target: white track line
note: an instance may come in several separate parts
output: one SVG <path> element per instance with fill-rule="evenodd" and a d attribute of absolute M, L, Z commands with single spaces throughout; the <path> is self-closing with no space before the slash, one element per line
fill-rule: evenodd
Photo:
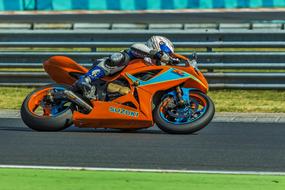
<path fill-rule="evenodd" d="M 270 172 L 250 171 L 225 171 L 205 170 L 180 170 L 160 169 L 144 169 L 124 168 L 112 168 L 92 167 L 74 167 L 54 166 L 40 166 L 20 165 L 0 165 L 0 168 L 4 168 L 25 169 L 37 169 L 58 170 L 76 170 L 97 171 L 107 171 L 128 172 L 144 172 L 165 173 L 182 173 L 203 174 L 222 174 L 243 175 L 285 175 L 285 172 Z"/>

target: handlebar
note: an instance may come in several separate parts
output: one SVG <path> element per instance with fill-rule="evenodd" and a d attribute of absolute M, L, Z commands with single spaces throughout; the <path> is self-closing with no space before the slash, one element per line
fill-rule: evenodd
<path fill-rule="evenodd" d="M 195 68 L 197 68 L 197 55 L 195 52 L 188 58 L 182 55 L 174 53 L 171 54 L 172 57 L 177 58 L 181 60 L 184 60 L 186 68 L 187 67 L 191 66 L 190 65 L 194 67 Z"/>

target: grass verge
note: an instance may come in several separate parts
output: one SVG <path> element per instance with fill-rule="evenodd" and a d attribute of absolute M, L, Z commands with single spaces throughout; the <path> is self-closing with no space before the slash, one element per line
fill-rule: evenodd
<path fill-rule="evenodd" d="M 0 109 L 18 109 L 20 108 L 22 103 L 25 98 L 30 92 L 34 90 L 34 88 L 20 87 L 0 87 Z"/>
<path fill-rule="evenodd" d="M 252 175 L 235 175 L 213 174 L 189 174 L 167 173 L 128 172 L 83 171 L 51 170 L 16 169 L 0 169 L 0 183 L 1 189 L 10 190 L 14 190 L 19 189 L 23 190 L 46 189 L 68 190 L 73 189 L 100 189 L 109 190 L 117 189 L 131 190 L 135 189 L 138 190 L 151 189 L 155 188 L 156 190 L 169 189 L 181 190 L 179 189 L 212 190 L 228 189 L 235 190 L 241 189 L 260 190 L 279 190 L 284 189 L 285 183 L 285 176 L 274 176 Z"/>
<path fill-rule="evenodd" d="M 213 90 L 215 91 L 210 91 L 208 95 L 212 98 L 215 104 L 217 112 L 250 112 L 281 113 L 285 113 L 285 91 L 277 90 Z"/>
<path fill-rule="evenodd" d="M 285 113 L 285 91 L 271 90 L 218 90 L 209 91 L 209 95 L 213 100 L 215 104 L 217 112 L 260 112 L 281 113 Z M 34 88 L 14 87 L 0 87 L 0 109 L 19 109 L 24 99 Z"/>

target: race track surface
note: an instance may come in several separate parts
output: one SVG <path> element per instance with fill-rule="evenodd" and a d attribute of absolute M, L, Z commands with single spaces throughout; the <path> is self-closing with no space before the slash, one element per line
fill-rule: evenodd
<path fill-rule="evenodd" d="M 16 23 L 14 22 L 31 23 L 35 22 L 38 23 L 58 23 L 56 22 L 65 23 L 127 23 L 167 23 L 165 24 L 174 23 L 217 23 L 226 22 L 234 23 L 239 22 L 262 21 L 282 20 L 284 17 L 285 11 L 283 10 L 272 9 L 271 11 L 265 11 L 256 9 L 258 10 L 242 11 L 238 10 L 225 12 L 223 11 L 214 12 L 210 11 L 194 12 L 186 12 L 182 11 L 174 13 L 137 13 L 111 14 L 105 13 L 97 14 L 91 13 L 79 14 L 81 13 L 73 14 L 55 14 L 57 13 L 49 14 L 37 14 L 36 17 L 34 13 L 31 14 L 27 13 L 18 15 L 16 14 L 0 14 L 0 22 L 9 22 Z"/>
<path fill-rule="evenodd" d="M 208 170 L 219 170 L 285 172 L 285 128 L 284 124 L 246 123 L 211 123 L 207 128 L 193 135 L 172 135 L 166 134 L 155 128 L 129 133 L 123 133 L 118 131 L 71 128 L 62 132 L 34 132 L 24 126 L 20 119 L 0 119 L 0 164 L 15 165 L 35 165 L 58 166 L 100 167 L 123 168 L 167 169 Z"/>

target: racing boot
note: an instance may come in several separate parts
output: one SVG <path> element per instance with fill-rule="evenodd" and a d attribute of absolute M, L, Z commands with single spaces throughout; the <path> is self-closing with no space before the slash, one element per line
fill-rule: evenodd
<path fill-rule="evenodd" d="M 105 72 L 104 71 L 101 67 L 97 66 L 96 66 L 91 69 L 84 75 L 79 78 L 74 84 L 75 89 L 77 90 L 81 90 L 84 96 L 90 99 L 95 99 L 96 97 L 95 92 L 96 94 L 96 88 L 93 84 L 92 86 L 92 82 L 96 81 L 96 80 L 105 76 Z"/>

